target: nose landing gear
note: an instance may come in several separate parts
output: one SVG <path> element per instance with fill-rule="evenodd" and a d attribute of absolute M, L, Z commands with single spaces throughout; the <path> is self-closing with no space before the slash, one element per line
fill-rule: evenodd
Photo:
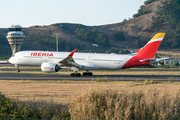
<path fill-rule="evenodd" d="M 19 66 L 18 65 L 14 65 L 17 67 L 17 70 L 15 71 L 20 72 Z"/>

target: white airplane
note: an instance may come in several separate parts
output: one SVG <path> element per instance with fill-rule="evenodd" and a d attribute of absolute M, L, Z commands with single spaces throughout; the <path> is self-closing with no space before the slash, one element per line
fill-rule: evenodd
<path fill-rule="evenodd" d="M 80 70 L 85 70 L 87 71 L 83 73 L 83 76 L 92 76 L 92 72 L 89 72 L 89 70 L 98 69 L 110 69 L 112 70 L 129 68 L 139 66 L 146 65 L 157 61 L 154 57 L 165 35 L 165 33 L 158 33 L 139 51 L 138 51 L 136 55 L 128 55 L 110 54 L 90 53 L 75 53 L 76 49 L 70 53 L 71 52 L 61 52 L 41 51 L 21 51 L 14 54 L 9 60 L 10 64 L 15 64 L 17 67 L 17 71 L 20 72 L 19 67 L 19 65 L 36 65 L 41 66 L 41 70 L 44 72 L 56 72 L 62 68 L 66 68 L 70 69 L 74 71 L 74 73 L 71 73 L 71 76 L 81 76 L 81 74 L 77 72 Z"/>

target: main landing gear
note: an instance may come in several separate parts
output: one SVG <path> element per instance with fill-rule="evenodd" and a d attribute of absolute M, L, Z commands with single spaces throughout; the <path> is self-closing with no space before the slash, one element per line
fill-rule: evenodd
<path fill-rule="evenodd" d="M 74 72 L 76 73 L 71 73 L 71 76 L 73 77 L 77 76 L 75 77 L 80 77 L 82 75 L 80 73 Z"/>
<path fill-rule="evenodd" d="M 83 76 L 92 76 L 94 74 L 91 72 L 87 72 L 89 71 L 85 72 L 84 71 Z"/>
<path fill-rule="evenodd" d="M 83 72 L 83 76 L 92 76 L 94 74 L 92 72 L 86 71 L 88 72 Z M 74 77 L 80 77 L 81 75 L 81 73 L 80 73 L 74 72 L 76 73 L 71 73 L 71 76 Z"/>

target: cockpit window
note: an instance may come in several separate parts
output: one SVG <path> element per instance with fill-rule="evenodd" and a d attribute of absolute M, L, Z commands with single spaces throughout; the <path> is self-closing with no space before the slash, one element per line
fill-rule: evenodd
<path fill-rule="evenodd" d="M 12 55 L 12 57 L 16 57 L 19 58 L 23 57 L 23 54 L 19 53 L 14 53 L 16 54 Z"/>

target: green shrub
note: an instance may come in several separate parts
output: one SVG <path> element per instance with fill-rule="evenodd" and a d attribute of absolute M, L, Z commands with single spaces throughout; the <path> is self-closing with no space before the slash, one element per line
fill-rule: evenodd
<path fill-rule="evenodd" d="M 150 82 L 146 79 L 145 81 L 144 79 L 144 83 L 147 84 Z"/>
<path fill-rule="evenodd" d="M 171 82 L 175 81 L 174 80 L 174 77 L 168 77 L 168 81 Z"/>
<path fill-rule="evenodd" d="M 91 81 L 94 81 L 94 78 L 92 78 Z"/>
<path fill-rule="evenodd" d="M 152 84 L 155 82 L 152 80 L 150 80 L 149 83 Z"/>
<path fill-rule="evenodd" d="M 19 117 L 18 112 L 18 110 L 15 106 L 11 101 L 11 99 L 7 98 L 3 95 L 2 95 L 0 91 L 0 108 L 1 106 L 0 111 L 0 118 L 14 118 Z"/>
<path fill-rule="evenodd" d="M 120 41 L 124 41 L 125 39 L 124 33 L 120 31 L 116 30 L 116 32 L 115 30 L 113 34 L 116 39 Z"/>
<path fill-rule="evenodd" d="M 96 80 L 96 82 L 108 82 L 107 77 L 99 78 L 99 76 Z"/>
<path fill-rule="evenodd" d="M 32 101 L 27 102 L 23 102 L 12 100 L 6 97 L 0 93 L 0 118 L 7 119 L 11 118 L 16 119 L 14 118 L 27 119 L 62 119 L 70 119 L 71 117 L 67 109 L 62 110 L 64 109 L 61 108 L 65 108 L 61 104 L 59 108 L 58 105 L 55 106 L 51 104 L 46 104 L 42 101 L 38 102 L 30 102 Z M 43 105 L 45 106 L 40 106 Z"/>

